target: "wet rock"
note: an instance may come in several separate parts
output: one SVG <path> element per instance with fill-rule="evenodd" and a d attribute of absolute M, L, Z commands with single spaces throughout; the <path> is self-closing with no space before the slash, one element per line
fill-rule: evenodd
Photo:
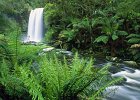
<path fill-rule="evenodd" d="M 51 47 L 49 48 L 45 48 L 44 47 L 43 52 L 48 52 L 53 50 L 54 48 L 55 47 Z"/>
<path fill-rule="evenodd" d="M 67 51 L 63 49 L 56 49 L 56 52 L 59 53 L 69 56 L 72 56 L 74 54 L 70 51 Z"/>
<path fill-rule="evenodd" d="M 110 67 L 109 68 L 109 73 L 110 71 L 113 75 L 114 74 L 120 71 L 121 69 L 117 67 L 112 66 Z"/>
<path fill-rule="evenodd" d="M 30 45 L 41 46 L 45 44 L 42 42 L 29 41 L 28 42 L 24 41 L 23 41 L 22 44 L 25 45 Z"/>
<path fill-rule="evenodd" d="M 106 59 L 112 62 L 121 62 L 122 60 L 117 57 L 106 56 Z"/>

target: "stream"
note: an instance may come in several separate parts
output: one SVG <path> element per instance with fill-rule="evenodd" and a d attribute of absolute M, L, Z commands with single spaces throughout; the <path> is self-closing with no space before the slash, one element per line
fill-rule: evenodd
<path fill-rule="evenodd" d="M 117 85 L 108 87 L 106 90 L 106 93 L 108 93 L 107 97 L 104 99 L 102 100 L 140 100 L 140 70 L 138 69 L 137 69 L 130 67 L 127 65 L 123 63 L 117 63 L 115 65 L 113 61 L 113 63 L 111 62 L 107 62 L 101 61 L 100 64 L 99 63 L 99 61 L 97 62 L 98 64 L 96 65 L 101 65 L 101 66 L 107 64 L 107 63 L 111 63 L 111 67 L 110 70 L 109 70 L 113 78 L 114 77 L 123 77 L 124 79 L 124 81 Z"/>

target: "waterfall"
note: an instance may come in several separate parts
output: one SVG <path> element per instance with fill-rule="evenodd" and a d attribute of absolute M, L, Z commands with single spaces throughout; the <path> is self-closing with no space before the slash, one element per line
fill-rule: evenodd
<path fill-rule="evenodd" d="M 43 8 L 36 8 L 35 10 L 31 10 L 29 18 L 28 26 L 28 30 L 27 35 L 25 42 L 41 42 L 43 37 Z"/>

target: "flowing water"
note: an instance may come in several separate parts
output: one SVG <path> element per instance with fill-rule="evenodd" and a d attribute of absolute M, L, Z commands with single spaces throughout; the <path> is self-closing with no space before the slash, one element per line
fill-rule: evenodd
<path fill-rule="evenodd" d="M 109 94 L 107 98 L 102 100 L 140 100 L 140 70 L 138 69 L 128 67 L 126 64 L 120 63 L 118 64 L 117 65 L 117 66 L 112 64 L 112 66 L 110 70 L 112 76 L 115 77 L 123 77 L 124 79 L 124 81 L 120 84 L 113 86 L 111 86 L 106 89 L 106 93 L 108 93 Z M 102 61 L 101 65 L 105 65 L 107 63 L 103 63 Z M 108 63 L 110 63 L 109 61 Z"/>
<path fill-rule="evenodd" d="M 43 8 L 36 8 L 35 10 L 31 10 L 29 18 L 28 26 L 28 30 L 26 40 L 25 38 L 24 42 L 41 42 L 43 37 Z"/>

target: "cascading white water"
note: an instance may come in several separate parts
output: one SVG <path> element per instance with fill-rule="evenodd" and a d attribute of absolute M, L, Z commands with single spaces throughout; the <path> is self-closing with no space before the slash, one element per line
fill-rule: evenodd
<path fill-rule="evenodd" d="M 140 100 L 140 71 L 139 69 L 131 68 L 125 66 L 125 67 L 120 68 L 122 69 L 122 71 L 112 74 L 113 77 L 123 77 L 125 79 L 124 82 L 123 82 L 119 85 L 117 85 L 111 86 L 106 89 L 106 92 L 111 93 L 107 96 L 109 97 L 105 100 Z M 110 91 L 114 91 L 112 90 L 116 90 L 115 93 Z"/>
<path fill-rule="evenodd" d="M 35 42 L 41 42 L 41 41 L 43 37 L 43 8 L 36 8 L 35 10 L 31 10 L 29 18 L 28 26 L 28 30 L 27 37 L 25 41 L 26 42 L 32 42 L 30 41 Z"/>
<path fill-rule="evenodd" d="M 129 66 L 129 62 L 128 65 L 125 63 L 110 62 L 103 59 L 96 58 L 94 65 L 95 64 L 94 66 L 98 68 L 100 66 L 112 65 L 109 67 L 109 71 L 112 77 L 116 78 L 121 77 L 124 79 L 118 83 L 106 88 L 107 89 L 103 92 L 103 96 L 106 96 L 100 100 L 140 100 L 140 69 L 133 68 L 135 67 L 130 65 Z M 139 65 L 138 67 L 140 67 Z"/>

